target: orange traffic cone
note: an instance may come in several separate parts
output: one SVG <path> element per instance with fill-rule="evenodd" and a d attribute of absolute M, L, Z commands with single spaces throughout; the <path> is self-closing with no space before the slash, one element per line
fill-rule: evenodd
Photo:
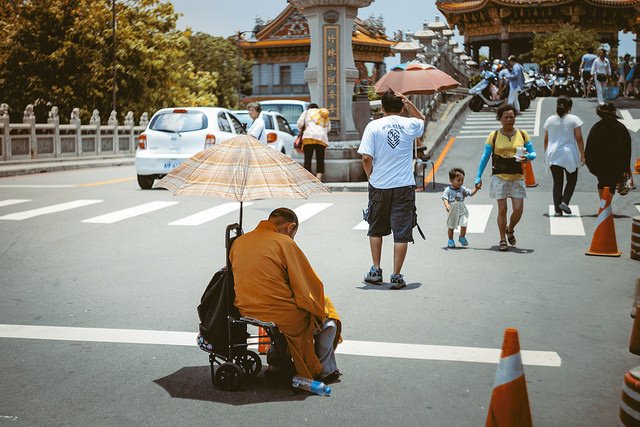
<path fill-rule="evenodd" d="M 267 336 L 267 334 L 266 330 L 262 327 L 258 327 L 258 336 L 259 334 L 258 343 L 258 350 L 259 354 L 266 354 L 270 347 L 270 340 Z"/>
<path fill-rule="evenodd" d="M 640 174 L 640 158 L 639 158 L 637 159 L 636 159 L 634 167 L 634 173 L 636 174 Z"/>
<path fill-rule="evenodd" d="M 524 427 L 533 426 L 521 356 L 517 329 L 507 328 L 505 332 L 500 361 L 496 373 L 487 419 L 486 426 L 513 426 Z"/>
<path fill-rule="evenodd" d="M 536 181 L 534 173 L 531 164 L 532 163 L 528 161 L 523 164 L 523 171 L 525 182 L 526 187 L 535 187 L 539 184 Z"/>
<path fill-rule="evenodd" d="M 640 367 L 637 367 L 625 373 L 622 387 L 620 408 L 619 412 L 620 426 L 636 426 L 640 425 L 640 421 L 638 419 L 640 412 Z"/>
<path fill-rule="evenodd" d="M 611 205 L 613 196 L 611 194 L 607 186 L 603 190 L 601 203 L 597 218 L 597 223 L 590 247 L 585 255 L 619 257 L 623 253 L 618 251 L 613 217 Z"/>

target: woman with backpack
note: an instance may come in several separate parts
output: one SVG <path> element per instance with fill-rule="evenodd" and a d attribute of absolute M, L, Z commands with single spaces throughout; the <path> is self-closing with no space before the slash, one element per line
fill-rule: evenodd
<path fill-rule="evenodd" d="M 490 158 L 492 162 L 492 177 L 490 189 L 490 197 L 497 200 L 498 216 L 497 221 L 500 238 L 498 249 L 503 252 L 508 250 L 507 242 L 512 246 L 516 246 L 515 228 L 522 216 L 526 194 L 522 163 L 536 159 L 536 153 L 526 131 L 515 128 L 516 114 L 516 108 L 509 104 L 504 104 L 497 109 L 497 118 L 501 123 L 501 129 L 491 132 L 485 143 L 484 152 L 479 165 L 475 182 L 480 188 L 482 184 L 482 175 Z M 512 202 L 512 212 L 507 223 L 507 217 L 508 207 L 506 202 L 509 197 Z"/>
<path fill-rule="evenodd" d="M 585 163 L 584 144 L 581 129 L 583 123 L 580 118 L 570 113 L 572 106 L 572 100 L 565 96 L 560 96 L 557 100 L 556 113 L 548 118 L 543 126 L 545 130 L 544 142 L 545 162 L 550 168 L 553 179 L 554 216 L 561 216 L 565 213 L 571 214 L 569 204 L 576 185 L 578 174 L 578 168 Z M 564 180 L 565 174 L 567 179 L 566 187 L 564 185 Z"/>

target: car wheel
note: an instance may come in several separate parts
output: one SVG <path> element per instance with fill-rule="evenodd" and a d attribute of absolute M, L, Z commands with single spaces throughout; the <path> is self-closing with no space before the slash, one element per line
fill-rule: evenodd
<path fill-rule="evenodd" d="M 146 190 L 151 189 L 153 185 L 155 179 L 155 175 L 137 175 L 137 180 L 139 185 L 141 189 Z"/>

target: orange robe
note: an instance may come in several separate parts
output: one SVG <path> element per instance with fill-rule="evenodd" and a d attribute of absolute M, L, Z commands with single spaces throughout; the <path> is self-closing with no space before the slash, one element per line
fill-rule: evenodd
<path fill-rule="evenodd" d="M 241 315 L 276 324 L 285 337 L 298 375 L 308 378 L 312 378 L 321 373 L 322 367 L 315 353 L 313 332 L 327 318 L 335 319 L 338 326 L 334 348 L 339 341 L 341 326 L 338 315 L 331 301 L 325 297 L 323 284 L 298 246 L 290 237 L 277 232 L 274 224 L 267 221 L 261 221 L 255 230 L 237 238 L 230 251 L 230 259 L 234 275 L 236 299 L 235 304 Z"/>

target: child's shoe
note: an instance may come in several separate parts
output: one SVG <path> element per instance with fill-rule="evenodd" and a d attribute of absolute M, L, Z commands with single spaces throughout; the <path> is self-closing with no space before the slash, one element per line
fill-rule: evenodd
<path fill-rule="evenodd" d="M 382 273 L 382 269 L 380 268 L 376 268 L 372 266 L 370 270 L 364 278 L 364 282 L 374 284 L 381 284 L 383 280 Z"/>
<path fill-rule="evenodd" d="M 465 247 L 469 245 L 469 243 L 465 236 L 460 236 L 459 241 L 461 245 Z"/>
<path fill-rule="evenodd" d="M 453 239 L 449 239 L 447 243 L 447 247 L 450 248 L 455 248 L 455 241 Z"/>
<path fill-rule="evenodd" d="M 391 284 L 390 289 L 394 290 L 398 290 L 403 288 L 407 286 L 403 276 L 402 274 L 392 274 L 390 278 L 390 280 Z"/>

